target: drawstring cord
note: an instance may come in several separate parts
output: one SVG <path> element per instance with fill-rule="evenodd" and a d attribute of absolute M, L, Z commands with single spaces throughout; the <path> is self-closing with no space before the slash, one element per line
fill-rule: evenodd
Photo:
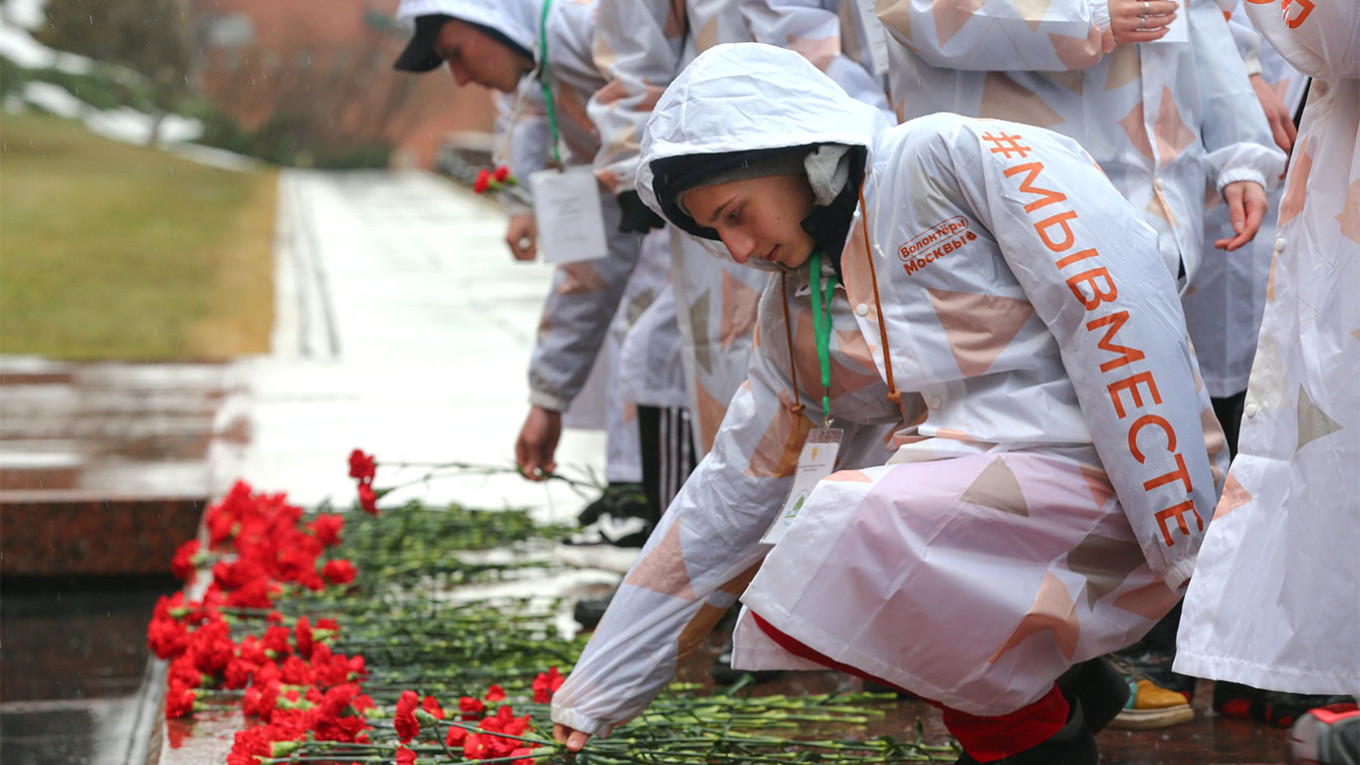
<path fill-rule="evenodd" d="M 887 397 L 890 402 L 900 407 L 901 393 L 896 389 L 889 344 L 883 312 L 879 295 L 879 290 L 872 253 L 867 222 L 867 206 L 865 201 L 862 181 L 859 191 L 859 200 L 866 257 L 869 266 L 881 341 L 881 345 L 889 391 Z"/>

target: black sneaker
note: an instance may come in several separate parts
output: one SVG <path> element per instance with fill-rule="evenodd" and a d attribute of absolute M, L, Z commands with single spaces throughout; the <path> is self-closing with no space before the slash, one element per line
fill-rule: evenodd
<path fill-rule="evenodd" d="M 1259 721 L 1276 727 L 1287 728 L 1296 724 L 1309 710 L 1349 702 L 1349 697 L 1341 695 L 1298 694 L 1264 690 L 1258 690 L 1252 699 L 1249 708 L 1249 716 Z"/>
<path fill-rule="evenodd" d="M 613 592 L 609 596 L 597 598 L 588 598 L 577 601 L 573 609 L 573 620 L 585 631 L 595 630 L 612 600 Z"/>
<path fill-rule="evenodd" d="M 1070 704 L 1080 702 L 1087 726 L 1094 734 L 1100 732 L 1116 718 L 1124 708 L 1130 696 L 1130 688 L 1124 677 L 1103 657 L 1093 659 L 1073 666 L 1057 680 L 1057 685 Z"/>
<path fill-rule="evenodd" d="M 603 488 L 600 497 L 588 504 L 578 515 L 578 525 L 585 528 L 596 522 L 603 514 L 608 513 L 617 517 L 650 517 L 643 485 L 634 483 L 612 483 Z"/>
<path fill-rule="evenodd" d="M 1100 759 L 1093 732 L 1086 724 L 1080 701 L 1070 703 L 1069 716 L 1065 726 L 1048 739 L 1029 749 L 998 760 L 990 761 L 986 765 L 1099 765 Z M 955 765 L 982 765 L 979 761 L 965 753 L 955 761 Z"/>
<path fill-rule="evenodd" d="M 652 524 L 644 518 L 633 515 L 616 515 L 610 512 L 602 512 L 596 520 L 564 540 L 563 544 L 576 547 L 605 546 L 639 549 L 643 547 L 653 528 Z"/>

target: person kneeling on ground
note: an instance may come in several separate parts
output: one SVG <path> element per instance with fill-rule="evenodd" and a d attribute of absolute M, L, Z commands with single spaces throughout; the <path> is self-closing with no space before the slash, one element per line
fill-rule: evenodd
<path fill-rule="evenodd" d="M 958 763 L 1098 763 L 1094 736 L 1122 707 L 1128 688 L 1099 657 L 1136 641 L 1176 602 L 1190 574 L 1225 464 L 1218 425 L 1201 390 L 1174 282 L 1157 256 L 1155 236 L 1075 141 L 1036 127 L 941 113 L 892 127 L 875 109 L 856 102 L 796 53 L 754 43 L 711 47 L 683 72 L 660 99 L 643 138 L 639 193 L 652 208 L 693 236 L 724 245 L 726 258 L 779 273 L 762 297 L 749 382 L 733 399 L 714 445 L 663 517 L 553 704 L 554 735 L 574 751 L 642 711 L 730 602 L 742 598 L 734 665 L 750 669 L 835 667 L 933 701 L 965 751 Z M 794 475 L 826 462 L 827 448 L 839 457 L 805 493 Z M 898 423 L 884 464 L 883 424 Z M 761 540 L 774 528 L 784 532 L 773 548 Z"/>

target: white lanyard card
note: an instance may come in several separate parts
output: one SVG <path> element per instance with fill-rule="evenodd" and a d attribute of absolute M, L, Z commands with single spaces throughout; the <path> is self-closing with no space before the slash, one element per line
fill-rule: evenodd
<path fill-rule="evenodd" d="M 529 178 L 537 227 L 537 248 L 545 263 L 566 263 L 603 258 L 608 254 L 600 196 L 600 187 L 590 166 L 578 166 L 561 171 L 553 169 L 542 170 L 532 173 Z"/>
<path fill-rule="evenodd" d="M 761 539 L 764 544 L 777 544 L 784 536 L 800 514 L 809 495 L 816 485 L 833 472 L 842 436 L 842 430 L 838 428 L 818 428 L 810 433 L 801 451 L 794 476 L 793 485 L 780 513 Z"/>

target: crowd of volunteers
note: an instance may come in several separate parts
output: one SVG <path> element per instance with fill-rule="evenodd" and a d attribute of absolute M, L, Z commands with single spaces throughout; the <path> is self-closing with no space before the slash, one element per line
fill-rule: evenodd
<path fill-rule="evenodd" d="M 447 66 L 457 82 L 498 90 L 497 160 L 531 195 L 505 195 L 512 256 L 557 263 L 529 367 L 530 407 L 515 449 L 526 478 L 541 479 L 555 471 L 558 435 L 592 376 L 605 380 L 609 488 L 583 512 L 575 542 L 641 548 L 552 707 L 556 737 L 574 751 L 642 712 L 711 629 L 733 611 L 730 666 L 753 671 L 833 668 L 938 706 L 967 763 L 1095 764 L 1103 727 L 1157 728 L 1189 720 L 1194 676 L 1215 680 L 1213 710 L 1295 728 L 1290 757 L 1296 762 L 1357 763 L 1360 736 L 1360 588 L 1360 153 L 1360 6 L 1352 0 L 615 0 L 401 0 L 399 13 L 415 30 L 396 68 L 419 73 Z"/>

